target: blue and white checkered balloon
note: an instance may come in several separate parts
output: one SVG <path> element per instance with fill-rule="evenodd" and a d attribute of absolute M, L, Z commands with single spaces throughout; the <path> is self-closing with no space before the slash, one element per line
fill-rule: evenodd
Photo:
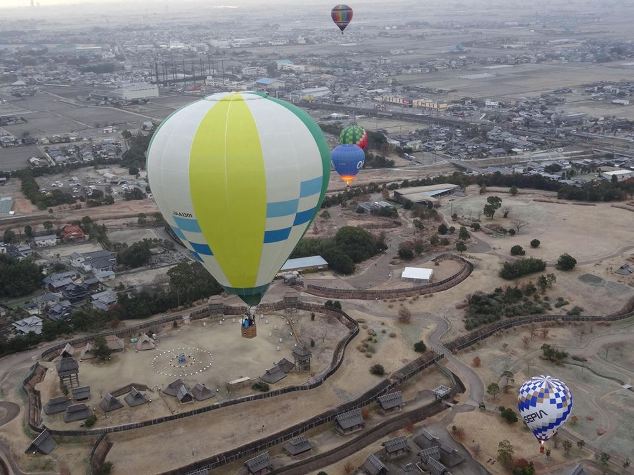
<path fill-rule="evenodd" d="M 573 397 L 565 383 L 549 376 L 540 375 L 527 381 L 520 387 L 518 395 L 518 409 L 524 421 L 537 439 L 541 442 L 548 440 L 555 434 L 560 426 L 564 424 L 570 415 L 573 405 Z"/>

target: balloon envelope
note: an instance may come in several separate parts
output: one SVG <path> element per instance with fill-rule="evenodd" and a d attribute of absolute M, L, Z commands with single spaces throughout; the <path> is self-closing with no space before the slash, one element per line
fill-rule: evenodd
<path fill-rule="evenodd" d="M 365 155 L 362 149 L 358 146 L 354 144 L 343 144 L 336 147 L 331 154 L 334 167 L 337 172 L 341 177 L 343 181 L 350 185 L 361 168 L 363 167 L 365 159 Z"/>
<path fill-rule="evenodd" d="M 339 4 L 332 8 L 331 13 L 331 17 L 334 22 L 339 28 L 343 35 L 343 32 L 348 25 L 352 19 L 353 15 L 353 10 L 348 6 L 343 4 Z"/>
<path fill-rule="evenodd" d="M 351 125 L 343 129 L 340 135 L 340 144 L 355 144 L 365 150 L 368 144 L 368 136 L 366 131 L 361 126 L 357 125 Z"/>
<path fill-rule="evenodd" d="M 566 422 L 572 410 L 573 404 L 573 397 L 568 387 L 560 380 L 547 376 L 542 375 L 530 379 L 520 387 L 518 397 L 518 409 L 524 421 L 537 439 L 542 442 L 548 440 L 556 433 L 558 428 Z"/>
<path fill-rule="evenodd" d="M 330 168 L 328 146 L 318 126 L 305 112 L 289 103 L 269 97 L 265 94 L 244 92 L 214 94 L 182 108 L 165 120 L 154 134 L 148 150 L 148 177 L 154 198 L 165 220 L 192 254 L 228 292 L 239 296 L 250 305 L 257 304 L 269 285 L 304 233 L 321 205 L 328 182 Z"/>

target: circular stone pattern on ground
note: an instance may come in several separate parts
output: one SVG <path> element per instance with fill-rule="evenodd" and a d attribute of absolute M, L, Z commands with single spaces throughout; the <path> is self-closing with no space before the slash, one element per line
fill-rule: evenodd
<path fill-rule="evenodd" d="M 208 370 L 211 367 L 213 358 L 211 352 L 201 348 L 193 347 L 179 347 L 165 350 L 160 350 L 154 357 L 152 361 L 152 367 L 156 373 L 166 376 L 181 378 L 198 374 Z"/>

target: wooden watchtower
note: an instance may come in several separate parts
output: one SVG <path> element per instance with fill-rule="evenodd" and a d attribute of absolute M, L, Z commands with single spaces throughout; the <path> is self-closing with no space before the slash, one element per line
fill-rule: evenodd
<path fill-rule="evenodd" d="M 57 363 L 56 367 L 61 386 L 71 389 L 79 386 L 79 366 L 77 361 L 73 357 L 67 356 L 61 358 Z"/>

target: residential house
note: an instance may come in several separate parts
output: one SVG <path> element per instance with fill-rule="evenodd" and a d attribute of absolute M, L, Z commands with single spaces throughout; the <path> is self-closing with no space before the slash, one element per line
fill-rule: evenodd
<path fill-rule="evenodd" d="M 75 242 L 82 241 L 86 240 L 86 235 L 79 225 L 70 224 L 63 227 L 61 235 L 64 242 Z"/>
<path fill-rule="evenodd" d="M 116 264 L 116 254 L 112 252 L 104 250 L 96 251 L 84 253 L 73 253 L 71 256 L 71 265 L 76 268 L 82 269 L 86 272 L 109 271 L 113 271 Z"/>
<path fill-rule="evenodd" d="M 16 332 L 21 335 L 25 335 L 30 333 L 34 333 L 37 335 L 41 334 L 42 330 L 43 320 L 36 316 L 31 316 L 15 322 L 12 322 Z"/>
<path fill-rule="evenodd" d="M 52 320 L 57 321 L 63 320 L 71 316 L 72 305 L 69 300 L 62 300 L 54 304 L 48 309 L 47 314 L 48 318 Z"/>
<path fill-rule="evenodd" d="M 65 298 L 73 304 L 79 303 L 87 298 L 90 294 L 90 289 L 84 284 L 76 284 L 72 283 L 63 288 L 62 293 Z"/>
<path fill-rule="evenodd" d="M 91 295 L 91 301 L 93 308 L 98 310 L 107 311 L 111 309 L 113 305 L 117 303 L 117 297 L 116 293 L 111 290 L 108 290 Z"/>
<path fill-rule="evenodd" d="M 264 452 L 246 461 L 245 464 L 249 475 L 264 475 L 269 473 L 273 471 L 273 466 L 268 452 Z"/>
<path fill-rule="evenodd" d="M 408 454 L 411 450 L 407 442 L 407 437 L 397 437 L 386 441 L 382 443 L 384 450 L 386 456 L 391 459 L 394 459 L 404 455 Z"/>
<path fill-rule="evenodd" d="M 51 234 L 51 235 L 42 236 L 38 236 L 33 238 L 33 242 L 36 247 L 47 247 L 54 246 L 58 243 L 58 239 L 56 235 L 55 234 Z"/>
<path fill-rule="evenodd" d="M 335 419 L 337 431 L 342 434 L 349 434 L 361 430 L 365 427 L 365 423 L 362 416 L 360 409 L 355 409 L 350 411 L 337 415 Z"/>
<path fill-rule="evenodd" d="M 60 272 L 49 275 L 43 279 L 43 283 L 46 288 L 52 292 L 60 292 L 67 286 L 74 283 L 79 280 L 80 274 L 76 271 L 66 271 L 64 272 Z"/>

